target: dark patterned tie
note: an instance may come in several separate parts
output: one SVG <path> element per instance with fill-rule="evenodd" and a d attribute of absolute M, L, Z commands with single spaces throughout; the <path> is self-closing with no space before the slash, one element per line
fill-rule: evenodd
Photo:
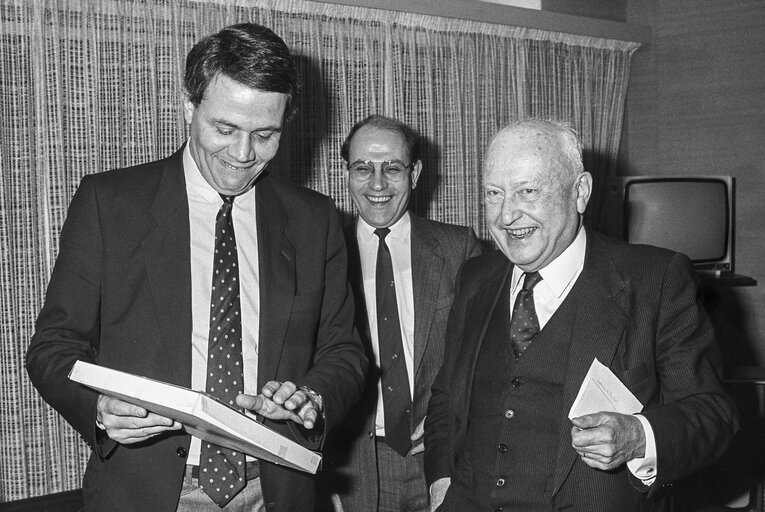
<path fill-rule="evenodd" d="M 225 403 L 235 407 L 235 397 L 243 391 L 243 373 L 240 295 L 237 250 L 232 218 L 233 196 L 221 196 L 224 201 L 216 218 L 215 248 L 213 268 L 210 327 L 208 345 L 206 391 Z M 245 454 L 203 441 L 201 450 L 199 484 L 206 494 L 221 508 L 246 486 Z"/>
<path fill-rule="evenodd" d="M 542 278 L 538 272 L 526 273 L 523 285 L 516 298 L 510 323 L 511 341 L 516 360 L 520 357 L 534 338 L 540 332 L 540 326 L 536 312 L 534 303 L 533 288 Z"/>
<path fill-rule="evenodd" d="M 411 446 L 410 418 L 412 405 L 407 371 L 403 348 L 395 285 L 390 252 L 385 242 L 385 238 L 390 231 L 388 228 L 379 228 L 374 231 L 379 238 L 376 268 L 376 292 L 378 333 L 383 401 L 385 435 L 386 443 L 394 450 L 403 456 L 408 452 Z"/>

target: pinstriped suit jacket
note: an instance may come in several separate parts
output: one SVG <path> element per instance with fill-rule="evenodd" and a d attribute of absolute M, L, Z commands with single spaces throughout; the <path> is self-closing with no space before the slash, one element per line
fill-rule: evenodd
<path fill-rule="evenodd" d="M 445 332 L 449 310 L 454 296 L 455 280 L 459 269 L 466 260 L 480 253 L 480 247 L 472 229 L 424 219 L 410 212 L 413 289 L 415 315 L 414 338 L 414 396 L 411 429 L 412 433 L 425 416 L 430 395 L 430 387 L 441 365 L 443 358 Z M 365 394 L 341 427 L 332 433 L 325 451 L 324 467 L 331 479 L 332 490 L 339 493 L 345 511 L 361 512 L 377 510 L 377 465 L 374 440 L 378 372 L 371 364 Z M 349 275 L 356 303 L 356 324 L 364 342 L 370 361 L 374 361 L 368 323 L 355 225 L 345 229 L 349 258 Z"/>
<path fill-rule="evenodd" d="M 623 244 L 588 230 L 584 269 L 576 284 L 578 297 L 586 297 L 573 313 L 569 356 L 564 382 L 555 467 L 551 480 L 551 510 L 624 511 L 653 510 L 663 488 L 718 458 L 731 442 L 739 423 L 735 410 L 721 383 L 721 363 L 711 324 L 696 298 L 696 279 L 687 257 L 660 248 Z M 447 330 L 446 360 L 434 384 L 425 427 L 425 468 L 429 484 L 443 477 L 450 477 L 465 440 L 474 369 L 487 323 L 513 267 L 500 251 L 470 261 L 462 270 Z M 643 413 L 651 424 L 657 440 L 658 478 L 649 489 L 632 479 L 625 467 L 612 472 L 598 471 L 581 463 L 571 445 L 571 423 L 566 417 L 582 381 L 594 358 L 609 366 L 645 406 Z M 535 461 L 518 461 L 524 465 Z"/>

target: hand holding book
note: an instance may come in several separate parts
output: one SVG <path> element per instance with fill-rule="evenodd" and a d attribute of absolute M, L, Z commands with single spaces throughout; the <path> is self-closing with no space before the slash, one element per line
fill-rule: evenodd
<path fill-rule="evenodd" d="M 113 412 L 123 412 L 137 424 L 148 423 L 139 428 L 168 430 L 178 428 L 175 423 L 169 424 L 166 420 L 172 419 L 183 426 L 187 432 L 201 439 L 249 454 L 260 459 L 312 473 L 316 472 L 321 456 L 214 398 L 205 393 L 77 360 L 70 373 L 70 379 L 79 382 L 121 402 L 104 402 L 116 407 Z M 290 393 L 287 385 L 278 400 L 287 395 L 285 402 L 295 398 L 292 403 L 306 410 L 314 410 L 315 406 L 305 407 L 308 394 L 301 390 Z M 288 413 L 283 403 L 268 413 L 279 416 Z M 269 386 L 276 391 L 282 389 L 282 383 L 275 387 Z M 250 400 L 242 394 L 238 399 Z M 303 404 L 298 403 L 302 394 Z M 123 406 L 126 402 L 133 406 Z M 147 416 L 140 416 L 145 411 Z"/>
<path fill-rule="evenodd" d="M 97 404 L 97 426 L 107 432 L 108 437 L 121 444 L 130 444 L 142 442 L 166 431 L 182 429 L 181 423 L 172 419 L 148 411 L 144 408 L 114 397 L 102 394 L 99 398 Z"/>

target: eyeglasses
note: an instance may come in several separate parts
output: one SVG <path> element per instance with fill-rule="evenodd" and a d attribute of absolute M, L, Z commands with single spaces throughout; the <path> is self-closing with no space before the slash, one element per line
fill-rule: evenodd
<path fill-rule="evenodd" d="M 383 161 L 379 162 L 381 171 L 387 181 L 394 182 L 400 182 L 407 178 L 407 171 L 413 167 L 412 163 L 406 165 L 397 161 Z M 347 166 L 351 179 L 359 182 L 363 182 L 369 180 L 374 175 L 376 167 L 374 161 L 357 161 Z"/>

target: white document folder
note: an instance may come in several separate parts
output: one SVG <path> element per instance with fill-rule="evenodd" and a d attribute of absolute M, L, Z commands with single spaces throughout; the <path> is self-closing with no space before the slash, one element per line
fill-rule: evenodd
<path fill-rule="evenodd" d="M 190 434 L 201 439 L 281 465 L 315 474 L 321 460 L 321 455 L 306 448 L 207 394 L 179 386 L 81 361 L 77 361 L 69 374 L 69 378 L 107 395 L 137 405 L 157 414 L 173 419 L 181 423 Z"/>

